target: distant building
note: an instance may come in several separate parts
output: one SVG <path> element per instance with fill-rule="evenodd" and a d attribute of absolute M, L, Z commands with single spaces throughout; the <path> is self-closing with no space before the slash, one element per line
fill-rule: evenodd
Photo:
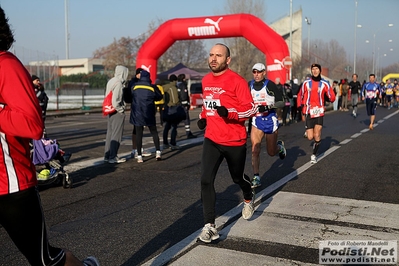
<path fill-rule="evenodd" d="M 59 60 L 59 64 L 60 72 L 61 76 L 66 75 L 77 74 L 82 73 L 87 74 L 93 72 L 94 72 L 104 71 L 104 67 L 103 65 L 104 59 L 82 58 L 80 59 L 71 59 Z"/>
<path fill-rule="evenodd" d="M 43 66 L 57 66 L 58 70 L 58 76 L 65 76 L 75 74 L 87 74 L 93 72 L 99 72 L 104 71 L 104 64 L 103 66 L 104 59 L 84 58 L 79 59 L 68 59 L 60 60 L 54 61 L 56 60 L 42 61 L 33 61 L 29 62 L 30 69 L 34 69 L 35 67 L 39 68 Z"/>
<path fill-rule="evenodd" d="M 59 78 L 62 76 L 66 76 L 76 74 L 88 74 L 94 72 L 99 72 L 101 73 L 105 70 L 103 65 L 104 59 L 81 58 L 79 59 L 55 60 L 51 60 L 29 61 L 28 65 L 25 66 L 30 74 L 38 76 L 41 80 L 42 84 L 45 86 L 46 90 L 53 90 L 60 87 L 60 83 Z"/>
<path fill-rule="evenodd" d="M 292 13 L 292 51 L 291 58 L 293 59 L 302 57 L 302 22 L 303 24 L 302 15 L 302 9 Z M 269 25 L 271 28 L 284 38 L 289 48 L 290 53 L 291 52 L 290 43 L 290 36 L 291 20 L 289 15 L 276 21 Z"/>

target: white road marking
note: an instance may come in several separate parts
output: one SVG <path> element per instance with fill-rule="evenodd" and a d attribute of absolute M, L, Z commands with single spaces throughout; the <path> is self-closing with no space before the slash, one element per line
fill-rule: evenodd
<path fill-rule="evenodd" d="M 386 120 L 399 113 L 399 110 L 396 111 L 390 114 L 383 118 L 383 120 Z"/>
<path fill-rule="evenodd" d="M 96 158 L 78 162 L 67 164 L 64 168 L 67 172 L 71 172 L 80 170 L 86 168 L 104 164 L 103 157 L 99 158 Z M 178 145 L 182 147 L 192 144 L 196 143 L 203 142 L 203 137 L 196 137 L 198 138 L 183 140 L 178 142 Z M 121 145 L 132 145 L 131 140 L 130 138 L 130 141 L 127 137 L 122 139 Z M 145 137 L 147 138 L 143 138 L 143 145 L 153 143 L 152 141 L 152 137 Z M 131 152 L 127 152 L 119 154 L 119 157 L 129 159 L 131 154 Z M 153 147 L 151 148 L 146 149 L 148 152 L 155 153 L 155 148 Z M 105 139 L 101 140 L 96 142 L 105 142 Z"/>
<path fill-rule="evenodd" d="M 343 145 L 348 143 L 353 140 L 351 139 L 346 139 L 342 141 L 338 144 Z"/>

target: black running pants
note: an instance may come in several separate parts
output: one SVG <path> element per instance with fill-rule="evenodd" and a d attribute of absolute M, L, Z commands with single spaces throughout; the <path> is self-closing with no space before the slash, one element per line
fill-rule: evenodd
<path fill-rule="evenodd" d="M 26 190 L 11 194 L 0 196 L 0 223 L 7 232 L 14 243 L 29 262 L 29 264 L 34 266 L 41 265 L 64 265 L 65 261 L 65 252 L 61 249 L 53 247 L 49 245 L 47 235 L 40 198 L 37 189 L 34 187 Z"/>
<path fill-rule="evenodd" d="M 239 146 L 227 146 L 219 145 L 207 138 L 204 138 L 201 171 L 201 195 L 203 207 L 204 224 L 210 223 L 214 225 L 216 216 L 215 212 L 216 194 L 214 186 L 214 183 L 218 169 L 224 159 L 226 159 L 229 171 L 234 183 L 238 184 L 243 191 L 244 199 L 248 200 L 252 200 L 252 195 L 251 182 L 248 176 L 244 176 L 244 172 L 246 157 L 246 144 Z"/>

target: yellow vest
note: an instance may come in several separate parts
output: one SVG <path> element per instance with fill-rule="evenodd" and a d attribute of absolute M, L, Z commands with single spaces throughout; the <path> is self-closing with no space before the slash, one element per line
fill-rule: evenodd
<path fill-rule="evenodd" d="M 163 105 L 164 103 L 164 98 L 163 98 L 159 101 L 155 101 L 155 104 L 158 105 Z M 160 85 L 156 85 L 159 89 L 163 96 L 164 96 L 164 90 L 162 86 Z"/>

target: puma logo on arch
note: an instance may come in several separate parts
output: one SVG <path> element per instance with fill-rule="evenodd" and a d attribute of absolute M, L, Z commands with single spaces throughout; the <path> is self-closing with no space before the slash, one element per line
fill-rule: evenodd
<path fill-rule="evenodd" d="M 220 17 L 216 22 L 209 18 L 206 18 L 204 22 L 205 23 L 211 24 L 212 25 L 219 31 L 220 31 L 219 24 L 219 23 L 223 18 L 224 17 Z"/>
<path fill-rule="evenodd" d="M 210 18 L 206 18 L 203 23 L 205 24 L 209 24 L 211 25 L 207 25 L 192 27 L 188 27 L 188 32 L 189 36 L 210 36 L 217 35 L 220 30 L 219 23 L 223 18 L 224 17 L 219 17 L 218 20 L 214 21 L 214 20 Z"/>

